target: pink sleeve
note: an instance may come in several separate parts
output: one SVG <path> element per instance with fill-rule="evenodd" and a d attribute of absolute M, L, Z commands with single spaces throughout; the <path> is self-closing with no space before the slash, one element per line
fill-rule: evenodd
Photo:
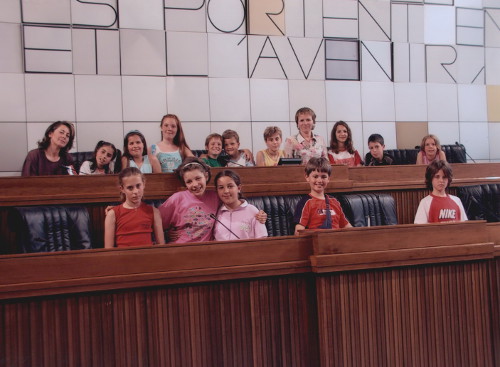
<path fill-rule="evenodd" d="M 177 199 L 178 195 L 174 194 L 170 197 L 158 208 L 162 219 L 163 229 L 166 230 L 173 226 L 177 218 L 176 213 L 177 213 L 176 208 Z"/>

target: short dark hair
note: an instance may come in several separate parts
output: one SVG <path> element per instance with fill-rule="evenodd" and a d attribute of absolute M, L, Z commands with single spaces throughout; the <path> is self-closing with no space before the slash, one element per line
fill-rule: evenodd
<path fill-rule="evenodd" d="M 368 143 L 373 142 L 373 143 L 377 143 L 378 142 L 381 146 L 385 145 L 384 142 L 384 138 L 379 134 L 371 134 L 368 139 Z"/>
<path fill-rule="evenodd" d="M 310 114 L 313 120 L 313 124 L 317 123 L 316 122 L 316 115 L 314 111 L 311 108 L 307 107 L 303 107 L 299 109 L 298 109 L 295 115 L 295 120 L 298 128 L 298 118 L 300 114 Z"/>
<path fill-rule="evenodd" d="M 70 136 L 67 143 L 65 147 L 60 149 L 59 155 L 61 156 L 66 153 L 72 148 L 75 135 L 75 130 L 73 124 L 67 121 L 56 121 L 50 125 L 46 130 L 44 136 L 42 140 L 38 141 L 38 148 L 43 150 L 47 149 L 50 145 L 50 139 L 49 134 L 54 132 L 58 127 L 62 125 L 66 126 L 69 130 Z"/>
<path fill-rule="evenodd" d="M 220 142 L 223 143 L 223 139 L 221 135 L 217 133 L 210 133 L 206 138 L 205 143 L 205 147 L 207 148 L 209 144 L 212 139 L 216 138 L 222 141 Z"/>
<path fill-rule="evenodd" d="M 238 187 L 239 186 L 241 185 L 241 179 L 239 175 L 235 172 L 231 170 L 224 170 L 222 171 L 221 171 L 215 176 L 214 181 L 215 188 L 217 189 L 218 180 L 222 177 L 228 177 L 232 179 Z M 242 199 L 243 197 L 242 193 L 240 191 L 238 194 L 238 199 Z"/>
<path fill-rule="evenodd" d="M 332 168 L 331 170 L 331 165 L 327 158 L 321 157 L 312 157 L 307 163 L 305 167 L 305 172 L 308 177 L 313 171 L 314 171 L 322 172 L 327 173 L 329 177 L 331 174 Z"/>
<path fill-rule="evenodd" d="M 207 184 L 211 178 L 211 174 L 210 167 L 205 162 L 200 159 L 196 157 L 187 157 L 178 168 L 174 171 L 181 182 L 185 186 L 184 178 L 183 177 L 185 172 L 193 171 L 193 170 L 197 169 L 207 174 Z"/>
<path fill-rule="evenodd" d="M 448 183 L 447 187 L 451 186 L 453 176 L 452 167 L 445 161 L 441 160 L 437 160 L 432 162 L 427 166 L 425 176 L 425 182 L 428 189 L 433 190 L 432 181 L 436 173 L 440 170 L 442 170 L 445 178 L 448 178 Z"/>

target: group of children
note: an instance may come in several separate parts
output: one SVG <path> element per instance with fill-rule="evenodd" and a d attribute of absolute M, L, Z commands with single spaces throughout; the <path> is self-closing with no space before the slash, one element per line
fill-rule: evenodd
<path fill-rule="evenodd" d="M 168 231 L 169 242 L 176 243 L 196 242 L 214 240 L 219 241 L 267 237 L 267 230 L 265 224 L 268 215 L 245 201 L 241 193 L 242 184 L 239 175 L 231 170 L 223 170 L 216 175 L 215 180 L 216 191 L 207 190 L 207 184 L 211 178 L 210 167 L 200 159 L 192 157 L 185 160 L 175 171 L 186 190 L 174 194 L 157 209 L 147 205 L 142 201 L 146 182 L 144 176 L 137 167 L 125 168 L 119 175 L 119 182 L 123 203 L 108 212 L 105 222 L 105 247 L 118 247 L 148 245 L 153 243 L 165 244 L 163 229 Z M 326 193 L 332 170 L 330 162 L 324 157 L 312 157 L 305 166 L 305 178 L 310 186 L 310 193 L 297 204 L 294 217 L 296 236 L 304 229 L 334 229 L 351 227 L 338 201 Z M 415 224 L 468 220 L 464 208 L 459 198 L 447 194 L 446 190 L 452 182 L 452 169 L 446 161 L 436 160 L 427 166 L 425 177 L 427 186 L 432 193 L 421 201 L 415 217 Z M 153 232 L 155 240 L 151 237 Z"/>
<path fill-rule="evenodd" d="M 119 183 L 123 203 L 109 211 L 105 224 L 105 247 L 145 245 L 154 242 L 160 244 L 165 243 L 164 230 L 168 232 L 169 242 L 180 243 L 213 240 L 224 240 L 265 237 L 268 233 L 264 224 L 268 215 L 247 203 L 241 194 L 241 180 L 233 170 L 220 171 L 215 178 L 216 191 L 205 190 L 210 177 L 210 167 L 234 167 L 255 165 L 252 153 L 247 149 L 240 149 L 239 135 L 233 130 L 226 130 L 222 135 L 210 134 L 205 141 L 207 152 L 201 159 L 195 158 L 186 142 L 180 121 L 175 115 L 170 114 L 163 117 L 160 126 L 162 140 L 149 148 L 143 134 L 135 129 L 125 135 Z M 333 126 L 329 150 L 320 136 L 313 134 L 316 118 L 315 112 L 308 108 L 298 109 L 295 117 L 299 133 L 285 140 L 285 149 L 281 150 L 282 132 L 277 126 L 265 128 L 264 137 L 267 147 L 257 153 L 257 165 L 275 166 L 282 157 L 301 158 L 305 166 L 305 179 L 310 184 L 311 192 L 298 205 L 295 213 L 296 233 L 304 229 L 331 228 L 344 228 L 350 225 L 337 200 L 324 194 L 331 174 L 331 164 L 344 164 L 350 166 L 357 166 L 362 164 L 359 154 L 353 147 L 351 130 L 345 122 L 339 121 Z M 446 193 L 446 189 L 452 181 L 452 172 L 437 138 L 433 134 L 423 138 L 417 160 L 417 164 L 428 164 L 426 172 L 426 183 L 433 192 L 420 203 L 415 219 L 415 223 L 467 220 L 465 211 L 459 199 Z M 74 139 L 74 128 L 70 123 L 58 121 L 49 126 L 37 149 L 29 153 L 23 167 L 23 175 L 34 175 L 74 173 L 71 156 L 67 153 Z M 146 181 L 143 173 L 175 172 L 187 190 L 174 194 L 157 209 L 142 202 Z M 103 174 L 116 172 L 117 149 L 110 142 L 98 141 L 92 159 L 83 163 L 79 174 Z M 392 164 L 393 160 L 384 150 L 384 138 L 378 134 L 372 134 L 368 140 L 369 153 L 365 156 L 365 164 L 371 166 Z"/>

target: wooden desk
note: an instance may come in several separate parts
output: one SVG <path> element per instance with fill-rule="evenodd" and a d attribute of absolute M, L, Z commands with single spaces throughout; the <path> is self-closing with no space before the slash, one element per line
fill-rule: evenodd
<path fill-rule="evenodd" d="M 500 281 L 500 226 L 483 222 L 458 223 L 349 229 L 309 233 L 300 237 L 284 237 L 255 241 L 218 242 L 149 248 L 76 251 L 68 253 L 0 256 L 0 356 L 5 365 L 68 366 L 74 365 L 97 366 L 360 366 L 494 366 L 500 363 L 499 285 Z"/>

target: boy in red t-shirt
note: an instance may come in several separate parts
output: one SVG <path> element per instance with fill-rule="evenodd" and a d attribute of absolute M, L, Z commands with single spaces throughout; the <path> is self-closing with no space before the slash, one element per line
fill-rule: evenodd
<path fill-rule="evenodd" d="M 416 224 L 457 221 L 464 221 L 468 219 L 461 201 L 458 197 L 446 194 L 446 188 L 452 183 L 452 170 L 450 165 L 446 161 L 440 160 L 432 162 L 427 166 L 425 175 L 427 187 L 433 190 L 431 194 L 422 199 L 417 210 L 414 222 Z"/>
<path fill-rule="evenodd" d="M 328 184 L 331 173 L 331 165 L 327 158 L 311 158 L 305 166 L 305 177 L 311 188 L 309 195 L 300 200 L 296 208 L 293 222 L 297 223 L 295 227 L 295 235 L 299 235 L 298 231 L 305 229 L 316 229 L 323 228 L 334 229 L 352 227 L 348 221 L 343 212 L 339 202 L 335 199 L 325 194 L 325 190 Z"/>

